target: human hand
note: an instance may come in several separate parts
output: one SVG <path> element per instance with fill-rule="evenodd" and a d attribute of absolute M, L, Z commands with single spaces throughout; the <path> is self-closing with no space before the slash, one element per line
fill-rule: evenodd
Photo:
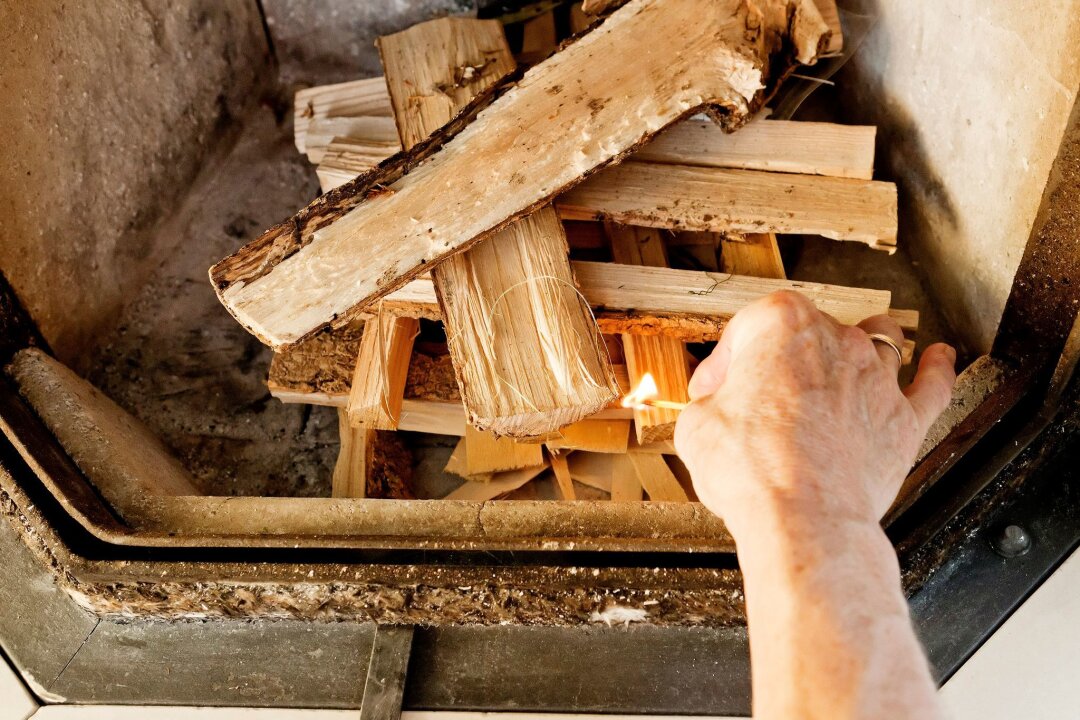
<path fill-rule="evenodd" d="M 877 523 L 892 503 L 932 422 L 948 405 L 955 380 L 955 351 L 946 344 L 935 344 L 924 350 L 915 380 L 902 392 L 897 382 L 898 360 L 892 348 L 871 341 L 867 333 L 884 333 L 901 345 L 903 332 L 888 315 L 869 318 L 856 327 L 840 325 L 798 293 L 787 291 L 773 294 L 746 307 L 731 320 L 714 352 L 699 365 L 688 386 L 691 403 L 681 414 L 675 430 L 675 448 L 691 473 L 698 497 L 711 510 L 723 518 L 736 540 L 767 509 L 835 522 L 850 519 Z"/>

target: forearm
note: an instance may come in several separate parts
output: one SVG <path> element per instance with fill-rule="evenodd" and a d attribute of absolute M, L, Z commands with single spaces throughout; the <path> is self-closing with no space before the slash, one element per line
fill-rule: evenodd
<path fill-rule="evenodd" d="M 911 628 L 908 607 L 901 590 L 896 555 L 878 524 L 870 520 L 840 520 L 833 517 L 817 518 L 790 507 L 754 513 L 753 525 L 737 531 L 739 557 L 745 580 L 753 671 L 755 718 L 931 718 L 937 715 L 935 691 L 924 656 Z"/>

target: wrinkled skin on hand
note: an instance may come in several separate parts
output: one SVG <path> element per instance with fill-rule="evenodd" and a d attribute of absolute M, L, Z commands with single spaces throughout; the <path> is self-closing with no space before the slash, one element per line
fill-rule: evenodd
<path fill-rule="evenodd" d="M 930 345 L 923 353 L 916 378 L 904 391 L 897 383 L 898 359 L 890 347 L 871 341 L 867 333 L 885 333 L 901 344 L 904 335 L 898 325 L 886 315 L 870 318 L 857 327 L 843 326 L 816 309 L 810 301 L 795 292 L 778 292 L 747 307 L 732 319 L 712 355 L 700 364 L 690 382 L 691 405 L 680 414 L 675 433 L 675 447 L 693 476 L 695 489 L 704 504 L 723 518 L 736 539 L 764 506 L 782 506 L 803 515 L 878 522 L 892 503 L 932 422 L 947 406 L 955 379 L 955 352 L 945 344 Z"/>

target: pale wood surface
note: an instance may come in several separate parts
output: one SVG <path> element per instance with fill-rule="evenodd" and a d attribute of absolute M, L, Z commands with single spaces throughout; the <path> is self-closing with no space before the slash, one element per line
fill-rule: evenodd
<path fill-rule="evenodd" d="M 454 256 L 433 271 L 433 283 L 439 299 L 448 343 L 470 424 L 516 438 L 543 435 L 596 412 L 618 395 L 608 362 L 601 351 L 599 332 L 584 301 L 579 298 L 567 257 L 567 245 L 562 226 L 553 210 L 543 208 L 508 226 L 484 243 Z M 446 18 L 421 24 L 379 40 L 395 115 L 399 119 L 403 147 L 410 148 L 439 127 L 478 93 L 515 67 L 498 22 Z M 467 83 L 461 78 L 471 72 Z"/>
<path fill-rule="evenodd" d="M 629 452 L 626 456 L 637 474 L 637 479 L 648 496 L 650 501 L 659 502 L 685 502 L 689 500 L 685 491 L 661 454 Z"/>
<path fill-rule="evenodd" d="M 466 463 L 467 451 L 466 439 L 462 437 L 455 446 L 444 468 L 445 472 L 459 476 L 475 482 L 488 482 L 495 477 L 495 473 L 481 473 L 469 476 Z"/>
<path fill-rule="evenodd" d="M 345 409 L 339 408 L 338 417 L 340 448 L 332 477 L 332 498 L 363 498 L 366 494 L 367 475 L 371 459 L 371 448 L 375 431 L 369 428 L 351 426 Z"/>
<path fill-rule="evenodd" d="M 815 4 L 831 33 L 823 51 L 823 55 L 831 55 L 840 53 L 843 49 L 844 39 L 836 0 L 814 0 Z"/>
<path fill-rule="evenodd" d="M 352 145 L 354 137 L 362 143 L 393 149 L 380 159 L 376 163 L 398 151 L 400 147 L 394 122 L 391 117 L 369 116 L 358 117 L 331 117 L 311 121 L 308 125 L 305 139 L 306 153 L 309 162 L 318 164 L 325 160 L 329 147 L 335 140 Z"/>
<path fill-rule="evenodd" d="M 371 429 L 394 430 L 398 425 L 414 341 L 419 331 L 419 321 L 413 318 L 401 317 L 383 314 L 366 322 L 353 376 L 347 407 L 348 422 L 354 426 L 363 425 Z"/>
<path fill-rule="evenodd" d="M 870 180 L 873 174 L 876 127 L 844 125 L 829 123 L 755 119 L 734 133 L 727 133 L 713 121 L 689 118 L 670 127 L 632 155 L 632 159 L 643 162 L 819 175 Z M 344 184 L 400 149 L 396 138 L 389 144 L 378 135 L 340 138 L 327 147 L 317 172 L 320 178 L 326 177 L 324 191 Z M 606 183 L 606 169 L 597 174 L 595 183 Z"/>
<path fill-rule="evenodd" d="M 709 110 L 733 128 L 748 119 L 763 103 L 764 77 L 782 75 L 781 56 L 811 63 L 827 27 L 809 0 L 765 0 L 750 6 L 737 0 L 634 0 L 530 72 L 481 110 L 482 102 L 445 128 L 446 144 L 430 143 L 324 197 L 212 268 L 211 276 L 222 302 L 244 327 L 274 348 L 300 341 L 327 324 L 347 322 L 357 312 L 454 253 L 462 251 L 543 204 L 597 168 L 632 150 L 664 127 L 697 109 Z M 641 52 L 663 37 L 679 44 L 679 52 Z"/>
<path fill-rule="evenodd" d="M 894 250 L 897 233 L 897 193 L 893 183 L 767 172 L 672 165 L 628 161 L 606 169 L 601 178 L 598 174 L 558 197 L 555 206 L 563 220 L 585 220 L 606 218 L 627 224 L 670 229 L 750 233 L 813 234 L 839 240 L 860 241 L 878 249 Z"/>
<path fill-rule="evenodd" d="M 481 502 L 495 499 L 519 489 L 543 473 L 549 467 L 546 463 L 539 466 L 494 474 L 489 481 L 468 481 L 447 495 L 442 499 Z"/>
<path fill-rule="evenodd" d="M 638 477 L 637 470 L 630 461 L 629 455 L 615 457 L 612 470 L 611 497 L 612 502 L 640 502 L 643 498 L 643 489 Z"/>
<path fill-rule="evenodd" d="M 627 365 L 631 389 L 636 388 L 646 374 L 651 375 L 657 386 L 659 399 L 688 403 L 687 388 L 689 378 L 684 343 L 676 339 L 658 336 L 622 335 L 622 343 Z M 660 232 L 654 229 L 622 226 L 610 222 L 605 224 L 614 260 L 620 264 L 659 267 L 667 267 L 667 255 Z M 679 412 L 669 409 L 647 407 L 634 410 L 634 423 L 636 436 L 639 443 L 651 442 L 672 437 Z"/>
<path fill-rule="evenodd" d="M 615 454 L 605 454 L 579 451 L 568 455 L 568 466 L 572 479 L 584 485 L 611 493 L 612 487 L 613 469 L 619 456 Z"/>
<path fill-rule="evenodd" d="M 294 97 L 294 141 L 297 148 L 302 154 L 306 152 L 306 136 L 310 123 L 325 118 L 367 116 L 382 116 L 389 117 L 391 113 L 389 98 L 384 79 L 379 77 L 348 82 L 319 86 L 298 91 Z"/>
<path fill-rule="evenodd" d="M 578 450 L 599 453 L 623 453 L 627 451 L 631 424 L 630 421 L 585 419 L 574 423 L 563 428 L 553 437 L 546 440 L 547 447 L 557 450 Z"/>
<path fill-rule="evenodd" d="M 721 269 L 725 272 L 739 275 L 779 279 L 787 279 L 775 233 L 748 234 L 741 240 L 736 240 L 725 237 L 718 238 L 721 249 Z"/>
<path fill-rule="evenodd" d="M 496 437 L 493 433 L 477 429 L 469 424 L 465 430 L 466 461 L 465 466 L 466 474 L 473 475 L 540 466 L 543 462 L 543 451 L 541 445 L 532 443 L 522 443 L 506 437 Z"/>
<path fill-rule="evenodd" d="M 556 481 L 556 491 L 560 500 L 576 500 L 577 498 L 567 460 L 567 453 L 556 453 L 550 454 L 550 462 Z"/>
<path fill-rule="evenodd" d="M 735 133 L 726 133 L 711 120 L 690 118 L 673 125 L 631 156 L 635 161 L 829 176 L 870 180 L 873 175 L 876 128 L 872 126 L 844 125 L 831 123 L 778 120 L 756 118 Z"/>

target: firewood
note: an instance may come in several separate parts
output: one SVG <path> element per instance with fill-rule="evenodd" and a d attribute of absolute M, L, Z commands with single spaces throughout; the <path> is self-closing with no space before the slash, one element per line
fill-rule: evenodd
<path fill-rule="evenodd" d="M 764 234 L 746 234 L 739 241 L 724 235 L 718 238 L 721 247 L 722 271 L 739 275 L 779 279 L 787 279 L 775 234 L 766 233 Z"/>
<path fill-rule="evenodd" d="M 640 502 L 643 498 L 643 489 L 634 465 L 630 462 L 629 455 L 616 456 L 612 471 L 611 498 L 612 502 Z"/>
<path fill-rule="evenodd" d="M 622 335 L 623 350 L 626 358 L 631 388 L 637 387 L 647 373 L 656 384 L 660 398 L 677 402 L 688 402 L 687 388 L 689 379 L 684 343 L 671 337 L 632 335 Z M 614 260 L 625 265 L 664 267 L 668 264 L 666 252 L 659 231 L 654 229 L 624 226 L 606 222 L 605 228 L 610 241 Z M 642 443 L 671 438 L 679 412 L 668 409 L 649 407 L 634 409 L 634 422 L 637 439 Z"/>
<path fill-rule="evenodd" d="M 843 125 L 830 123 L 755 119 L 735 133 L 724 133 L 710 121 L 689 118 L 666 130 L 632 156 L 635 161 L 669 164 L 793 173 L 870 180 L 873 174 L 876 128 L 872 126 Z"/>
<path fill-rule="evenodd" d="M 548 465 L 544 464 L 539 466 L 495 474 L 489 481 L 468 481 L 447 495 L 442 499 L 478 502 L 484 502 L 498 498 L 519 489 L 546 471 Z"/>
<path fill-rule="evenodd" d="M 664 127 L 689 114 L 706 110 L 732 130 L 751 117 L 786 71 L 789 58 L 812 63 L 828 30 L 810 0 L 765 0 L 751 5 L 737 0 L 634 0 L 532 70 L 519 83 L 514 76 L 489 88 L 430 139 L 321 198 L 210 269 L 219 298 L 244 327 L 275 349 L 301 340 L 329 324 L 343 324 L 374 301 L 404 285 L 416 275 L 493 234 L 580 182 L 587 174 L 635 149 Z M 659 37 L 680 43 L 677 52 L 641 52 L 641 48 L 655 46 Z"/>
<path fill-rule="evenodd" d="M 560 500 L 576 500 L 577 498 L 569 468 L 567 462 L 567 454 L 555 452 L 550 455 L 550 462 L 556 481 L 556 491 Z"/>
<path fill-rule="evenodd" d="M 339 408 L 338 413 L 339 434 L 341 446 L 332 476 L 332 496 L 344 498 L 364 498 L 366 493 L 367 478 L 371 463 L 372 444 L 375 434 L 375 429 L 363 427 L 351 427 L 345 408 Z"/>
<path fill-rule="evenodd" d="M 660 502 L 685 502 L 689 500 L 685 491 L 661 454 L 653 454 L 630 452 L 627 456 L 636 473 L 638 481 L 649 497 L 649 501 Z"/>
<path fill-rule="evenodd" d="M 473 475 L 469 475 L 466 463 L 467 446 L 465 437 L 462 437 L 455 446 L 444 468 L 444 472 L 456 475 L 475 482 L 490 482 L 494 477 L 495 473 L 481 473 Z"/>
<path fill-rule="evenodd" d="M 298 91 L 294 97 L 294 142 L 299 152 L 307 153 L 306 138 L 311 122 L 336 117 L 380 116 L 391 117 L 391 109 L 385 82 L 382 76 L 368 79 L 315 87 Z"/>
<path fill-rule="evenodd" d="M 353 376 L 347 407 L 348 422 L 355 427 L 362 425 L 371 429 L 392 430 L 397 429 L 414 340 L 419 331 L 419 321 L 413 318 L 392 316 L 388 314 L 366 321 Z"/>
<path fill-rule="evenodd" d="M 577 451 L 569 455 L 567 459 L 570 474 L 573 480 L 587 486 L 611 493 L 612 489 L 613 468 L 616 464 L 616 460 L 623 456 L 616 454 L 607 454 Z"/>
<path fill-rule="evenodd" d="M 874 248 L 895 251 L 897 228 L 897 195 L 894 183 L 756 171 L 672 165 L 627 161 L 583 182 L 558 198 L 555 206 L 563 220 L 587 220 L 605 218 L 626 224 L 671 229 L 750 233 L 814 234 L 834 239 L 864 242 Z"/>
<path fill-rule="evenodd" d="M 556 435 L 546 441 L 547 446 L 554 450 L 577 450 L 598 453 L 626 453 L 628 446 L 631 421 L 619 420 L 604 420 L 586 419 L 562 428 Z"/>
<path fill-rule="evenodd" d="M 804 293 L 817 307 L 845 324 L 854 324 L 870 316 L 889 312 L 908 331 L 918 328 L 918 312 L 905 310 L 889 310 L 890 292 L 825 285 L 806 282 L 744 277 L 718 273 L 629 266 L 606 263 L 574 262 L 574 269 L 584 295 L 595 309 L 602 331 L 606 333 L 658 334 L 694 342 L 718 339 L 728 318 L 744 306 L 776 290 L 787 289 Z M 355 324 L 322 332 L 305 341 L 274 355 L 268 383 L 271 393 L 283 401 L 338 405 L 343 404 L 348 393 L 362 331 Z M 383 300 L 382 313 L 438 318 L 438 306 L 431 280 L 417 280 Z"/>
<path fill-rule="evenodd" d="M 545 434 L 592 414 L 618 396 L 593 318 L 577 292 L 567 256 L 568 248 L 561 224 L 552 209 L 541 209 L 504 228 L 488 241 L 451 258 L 433 271 L 433 279 L 469 423 L 502 435 L 527 437 Z M 379 39 L 393 107 L 401 125 L 403 145 L 408 149 L 442 126 L 470 99 L 515 66 L 498 22 L 443 18 Z M 460 77 L 471 70 L 467 82 Z"/>
<path fill-rule="evenodd" d="M 836 0 L 815 0 L 815 4 L 830 31 L 829 39 L 822 51 L 823 55 L 830 55 L 839 54 L 843 49 L 844 41 L 842 27 L 837 6 Z"/>
<path fill-rule="evenodd" d="M 826 123 L 755 119 L 735 133 L 726 133 L 712 121 L 689 118 L 668 128 L 631 156 L 633 160 L 654 163 L 768 171 L 870 180 L 873 174 L 876 127 Z M 346 183 L 398 151 L 400 147 L 397 143 L 387 144 L 377 135 L 338 139 L 327 148 L 317 171 L 325 191 Z M 606 182 L 606 170 L 600 170 L 594 182 L 602 184 Z"/>
<path fill-rule="evenodd" d="M 382 155 L 373 165 L 400 149 L 395 125 L 391 117 L 361 116 L 359 117 L 337 117 L 320 119 L 309 123 L 305 138 L 306 154 L 309 161 L 317 165 L 323 161 L 330 146 L 336 141 L 340 144 L 346 144 L 351 148 L 354 143 L 368 144 L 383 148 L 389 148 L 390 152 Z"/>
<path fill-rule="evenodd" d="M 466 474 L 473 475 L 540 466 L 543 462 L 542 446 L 535 444 L 518 442 L 509 437 L 499 437 L 488 431 L 479 430 L 470 425 L 465 427 L 466 459 Z"/>

